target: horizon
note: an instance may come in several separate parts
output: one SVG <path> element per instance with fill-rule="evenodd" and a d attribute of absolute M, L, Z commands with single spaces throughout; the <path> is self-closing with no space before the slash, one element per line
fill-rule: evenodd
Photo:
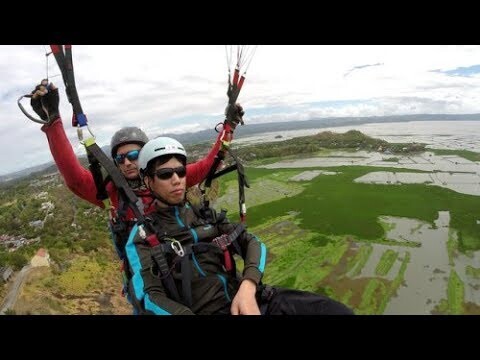
<path fill-rule="evenodd" d="M 388 120 L 393 116 L 352 117 L 326 118 L 300 121 L 306 124 L 325 121 L 326 120 L 335 119 L 339 121 L 345 120 L 337 124 L 318 124 L 314 127 L 302 126 L 298 129 L 291 129 L 289 125 L 288 128 L 265 129 L 258 132 L 254 132 L 248 131 L 248 123 L 246 128 L 242 126 L 240 129 L 247 129 L 246 133 L 239 132 L 236 138 L 239 140 L 280 132 L 285 132 L 287 137 L 293 132 L 304 130 L 332 131 L 335 132 L 335 129 L 340 129 L 340 132 L 345 132 L 351 130 L 357 130 L 363 133 L 361 127 L 369 127 L 372 125 L 379 125 L 375 128 L 380 128 L 387 124 L 390 126 L 397 124 L 440 122 L 473 122 L 480 121 L 480 113 L 475 114 L 432 114 L 402 115 L 394 116 L 395 118 L 416 117 L 470 117 L 478 117 L 478 119 L 459 119 L 455 120 L 450 118 L 440 119 L 410 119 L 406 120 L 396 119 L 390 119 L 393 121 L 366 121 L 373 118 Z M 40 171 L 50 166 L 55 165 L 53 158 L 49 160 L 38 164 L 33 164 L 21 169 L 12 172 L 0 174 L 0 182 L 6 181 L 1 178 L 12 176 L 38 167 L 42 169 L 33 171 L 33 172 Z M 177 137 L 186 138 L 177 140 L 188 145 L 193 145 L 209 140 L 208 135 L 202 134 L 201 139 L 197 141 L 188 138 L 196 134 L 204 132 L 209 129 L 205 129 L 186 133 L 177 134 Z M 292 123 L 286 121 L 284 122 L 279 122 L 255 124 L 250 124 L 256 127 L 262 127 L 272 124 L 277 124 Z M 76 154 L 78 158 L 86 158 L 86 153 L 83 145 Z M 104 150 L 109 150 L 109 143 L 100 147 Z M 175 137 L 175 134 L 160 134 L 159 137 L 164 135 Z M 365 134 L 372 137 L 377 137 L 372 134 Z M 357 121 L 347 121 L 354 118 Z M 293 137 L 304 135 L 294 135 Z"/>

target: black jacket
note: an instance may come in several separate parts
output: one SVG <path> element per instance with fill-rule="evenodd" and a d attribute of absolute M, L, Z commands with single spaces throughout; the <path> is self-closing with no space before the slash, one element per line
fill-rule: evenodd
<path fill-rule="evenodd" d="M 126 251 L 132 277 L 129 284 L 131 299 L 135 308 L 138 313 L 161 314 L 228 314 L 231 302 L 238 289 L 239 281 L 234 272 L 226 272 L 224 265 L 224 252 L 210 241 L 222 234 L 230 234 L 238 226 L 225 220 L 217 224 L 200 217 L 200 212 L 187 203 L 185 205 L 159 209 L 151 215 L 159 240 L 165 250 L 171 249 L 171 240 L 178 240 L 187 253 L 183 258 L 172 251 L 164 251 L 168 266 L 179 294 L 183 294 L 182 282 L 183 272 L 190 268 L 191 306 L 186 306 L 184 301 L 174 301 L 165 287 L 157 265 L 152 256 L 152 247 L 144 237 L 149 233 L 143 231 L 144 225 L 140 228 L 136 225 L 131 232 L 126 247 Z M 257 285 L 261 281 L 266 261 L 266 247 L 254 236 L 243 230 L 237 239 L 238 247 L 244 260 L 243 279 L 252 279 Z M 189 265 L 184 266 L 188 258 Z M 187 251 L 191 246 L 191 252 Z"/>

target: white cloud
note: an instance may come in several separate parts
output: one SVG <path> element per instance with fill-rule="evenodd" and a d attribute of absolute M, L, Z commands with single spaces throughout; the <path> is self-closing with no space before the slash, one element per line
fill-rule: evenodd
<path fill-rule="evenodd" d="M 330 46 L 259 46 L 249 69 L 244 87 L 239 99 L 246 109 L 246 117 L 249 122 L 290 121 L 333 116 L 363 116 L 424 113 L 480 113 L 480 74 L 469 77 L 454 77 L 434 70 L 448 70 L 480 64 L 480 46 Z M 125 125 L 139 125 L 152 135 L 167 132 L 195 131 L 214 126 L 221 119 L 227 101 L 226 90 L 227 72 L 224 46 L 116 46 L 73 46 L 73 52 L 76 81 L 83 107 L 101 146 L 106 145 L 115 130 Z M 2 83 L 0 94 L 0 141 L 11 155 L 4 159 L 0 175 L 51 160 L 45 136 L 36 124 L 25 118 L 16 105 L 16 100 L 21 94 L 29 92 L 38 81 L 45 76 L 45 53 L 42 45 L 0 46 L 0 76 Z M 78 146 L 75 130 L 70 127 L 71 110 L 65 95 L 60 76 L 51 78 L 61 89 L 61 110 L 68 135 L 76 150 Z M 49 70 L 50 77 L 60 74 L 51 56 Z M 350 69 L 355 69 L 348 76 L 344 76 Z"/>

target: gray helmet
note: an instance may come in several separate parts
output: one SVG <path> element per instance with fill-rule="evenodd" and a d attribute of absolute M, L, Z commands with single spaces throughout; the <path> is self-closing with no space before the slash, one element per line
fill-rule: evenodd
<path fill-rule="evenodd" d="M 137 144 L 143 147 L 149 140 L 147 136 L 140 128 L 136 127 L 124 127 L 117 131 L 113 136 L 111 140 L 111 145 L 110 143 L 112 159 L 116 154 L 118 147 L 123 145 L 132 143 Z"/>
<path fill-rule="evenodd" d="M 152 160 L 158 157 L 165 155 L 180 155 L 186 158 L 187 154 L 182 144 L 176 140 L 172 138 L 166 137 L 159 137 L 149 141 L 142 149 L 139 156 L 138 164 L 140 171 L 144 172 L 147 168 L 148 163 Z"/>

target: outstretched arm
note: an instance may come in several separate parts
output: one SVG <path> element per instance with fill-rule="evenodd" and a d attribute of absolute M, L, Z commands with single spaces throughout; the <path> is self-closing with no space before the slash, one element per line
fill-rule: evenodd
<path fill-rule="evenodd" d="M 59 117 L 49 125 L 44 125 L 42 129 L 46 134 L 52 156 L 68 188 L 75 194 L 81 198 L 97 206 L 104 207 L 103 203 L 95 198 L 97 191 L 92 174 L 88 170 L 83 167 L 77 158 L 69 141 L 66 135 L 61 118 Z"/>
<path fill-rule="evenodd" d="M 31 105 L 34 111 L 44 120 L 46 124 L 42 126 L 42 130 L 46 133 L 51 153 L 58 168 L 65 181 L 68 188 L 75 194 L 81 198 L 88 201 L 93 204 L 103 207 L 103 203 L 96 199 L 96 186 L 92 174 L 82 166 L 75 155 L 72 147 L 66 135 L 59 112 L 59 99 L 58 88 L 44 80 L 41 84 L 36 86 L 35 90 L 32 92 Z"/>
<path fill-rule="evenodd" d="M 198 161 L 187 165 L 187 188 L 195 185 L 201 183 L 205 179 L 208 174 L 221 147 L 222 143 L 221 137 L 223 132 L 220 132 L 215 143 L 208 154 L 205 157 Z"/>
<path fill-rule="evenodd" d="M 216 141 L 207 156 L 200 160 L 194 163 L 187 165 L 187 187 L 190 187 L 200 183 L 205 179 L 214 163 L 214 161 L 222 145 L 222 142 L 224 135 L 222 130 L 217 137 Z M 243 124 L 243 119 L 244 111 L 240 104 L 236 104 L 234 110 L 235 114 L 237 114 L 232 117 L 234 122 L 229 122 L 230 132 L 227 136 L 230 142 L 233 138 L 233 132 L 239 122 Z"/>

